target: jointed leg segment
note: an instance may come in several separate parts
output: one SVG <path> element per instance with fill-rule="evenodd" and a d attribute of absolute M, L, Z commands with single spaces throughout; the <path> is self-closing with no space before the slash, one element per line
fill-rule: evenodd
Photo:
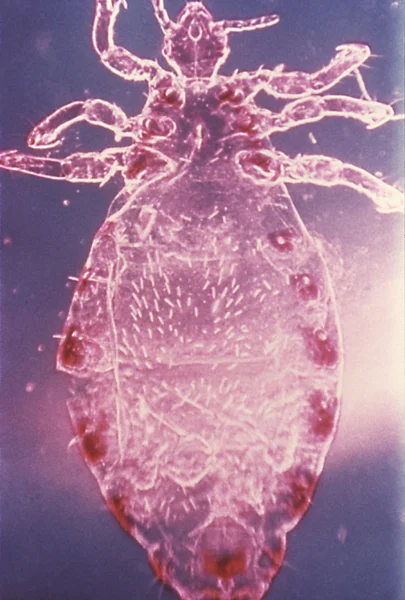
<path fill-rule="evenodd" d="M 137 81 L 145 80 L 149 81 L 156 76 L 158 72 L 163 70 L 155 61 L 139 58 L 124 48 L 115 44 L 114 37 L 116 21 L 121 7 L 126 8 L 126 0 L 97 0 L 95 18 L 93 26 L 92 38 L 94 47 L 104 65 L 113 72 L 126 80 Z"/>
<path fill-rule="evenodd" d="M 262 90 L 270 95 L 277 98 L 293 99 L 312 94 L 320 94 L 334 86 L 344 78 L 358 69 L 370 57 L 370 50 L 368 45 L 352 43 L 336 47 L 337 53 L 327 65 L 314 73 L 298 72 L 286 72 L 275 70 L 262 69 L 256 73 L 241 74 L 241 80 L 248 80 L 255 94 Z"/>
<path fill-rule="evenodd" d="M 221 24 L 227 33 L 236 32 L 240 32 L 251 31 L 269 27 L 275 25 L 279 22 L 280 18 L 278 14 L 273 14 L 251 19 L 239 20 L 226 20 L 217 24 Z"/>
<path fill-rule="evenodd" d="M 129 130 L 129 120 L 125 113 L 118 106 L 102 100 L 96 99 L 90 99 L 85 101 L 76 101 L 61 107 L 39 123 L 33 128 L 28 136 L 27 141 L 28 146 L 35 148 L 50 148 L 60 144 L 62 140 L 63 133 L 70 127 L 79 122 L 85 122 L 111 130 L 115 134 L 115 138 L 118 142 L 122 137 L 126 136 L 135 137 Z"/>
<path fill-rule="evenodd" d="M 394 112 L 391 106 L 375 101 L 371 101 L 339 95 L 328 95 L 324 96 L 310 96 L 290 102 L 278 113 L 271 113 L 267 109 L 262 109 L 261 114 L 264 118 L 261 124 L 262 137 L 270 135 L 275 132 L 286 131 L 294 127 L 319 121 L 326 117 L 334 117 L 351 118 L 363 122 L 370 129 L 377 128 L 394 118 Z"/>
<path fill-rule="evenodd" d="M 165 8 L 164 4 L 164 0 L 152 0 L 152 4 L 154 9 L 155 16 L 163 32 L 165 32 L 172 28 L 173 24 Z"/>
<path fill-rule="evenodd" d="M 256 182 L 271 185 L 286 183 L 308 183 L 328 187 L 340 185 L 349 187 L 370 198 L 375 204 L 378 211 L 384 213 L 404 211 L 404 194 L 399 190 L 385 183 L 365 170 L 350 164 L 344 163 L 338 159 L 320 155 L 298 156 L 293 159 L 280 152 L 263 150 L 256 152 L 240 152 L 237 156 L 237 162 L 241 168 L 244 175 L 253 178 Z"/>
<path fill-rule="evenodd" d="M 27 155 L 14 151 L 9 151 L 0 153 L 0 167 L 37 176 L 42 178 L 81 183 L 97 183 L 102 184 L 112 177 L 118 171 L 123 169 L 121 157 L 125 149 L 120 149 L 116 150 L 107 150 L 100 153 L 75 153 L 65 158 L 61 159 L 37 157 Z"/>

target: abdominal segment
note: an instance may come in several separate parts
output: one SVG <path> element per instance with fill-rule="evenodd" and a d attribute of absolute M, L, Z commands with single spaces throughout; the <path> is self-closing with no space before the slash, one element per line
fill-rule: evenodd
<path fill-rule="evenodd" d="M 283 562 L 286 533 L 296 525 L 307 510 L 335 430 L 338 413 L 341 352 L 334 304 L 327 274 L 317 247 L 296 219 L 280 219 L 271 204 L 258 215 L 248 238 L 250 224 L 238 228 L 232 219 L 212 218 L 210 226 L 189 236 L 189 222 L 174 228 L 163 210 L 156 215 L 147 240 L 136 238 L 133 224 L 117 227 L 104 225 L 96 237 L 84 271 L 74 295 L 58 357 L 58 368 L 75 375 L 76 389 L 69 406 L 74 429 L 84 457 L 97 480 L 104 498 L 124 529 L 146 547 L 154 572 L 164 582 L 170 583 L 184 599 L 260 599 Z"/>

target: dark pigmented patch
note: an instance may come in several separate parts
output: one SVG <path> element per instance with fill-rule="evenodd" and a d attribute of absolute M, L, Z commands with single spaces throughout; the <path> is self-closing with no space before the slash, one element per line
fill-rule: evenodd
<path fill-rule="evenodd" d="M 141 153 L 133 157 L 132 156 L 128 163 L 128 167 L 126 172 L 126 176 L 131 179 L 136 177 L 143 171 L 145 171 L 148 165 L 148 159 L 146 153 Z"/>
<path fill-rule="evenodd" d="M 97 424 L 94 424 L 91 419 L 81 419 L 77 426 L 78 434 L 81 440 L 82 449 L 86 459 L 92 464 L 96 464 L 104 458 L 107 452 L 107 446 L 106 433 L 108 428 L 107 421 L 104 414 Z"/>
<path fill-rule="evenodd" d="M 241 548 L 231 553 L 224 553 L 218 556 L 209 552 L 205 552 L 203 558 L 204 571 L 209 575 L 213 575 L 227 581 L 236 575 L 242 575 L 246 569 L 247 561 L 246 552 Z"/>
<path fill-rule="evenodd" d="M 70 368 L 79 367 L 83 365 L 85 355 L 84 344 L 80 336 L 80 328 L 74 325 L 70 325 L 66 332 L 65 336 L 61 345 L 60 354 L 61 362 L 65 367 Z"/>
<path fill-rule="evenodd" d="M 163 90 L 162 89 L 161 97 L 162 101 L 168 104 L 173 107 L 178 108 L 180 108 L 182 101 L 181 95 L 178 90 L 169 87 Z"/>
<path fill-rule="evenodd" d="M 259 151 L 240 153 L 238 161 L 240 166 L 245 173 L 256 179 L 258 177 L 263 177 L 268 182 L 275 182 L 282 177 L 282 165 L 270 155 L 267 153 Z"/>
<path fill-rule="evenodd" d="M 133 528 L 135 524 L 135 520 L 130 513 L 128 506 L 128 500 L 126 496 L 122 494 L 118 493 L 112 493 L 108 498 L 108 504 L 110 509 L 113 513 L 123 528 L 124 529 L 129 532 Z"/>
<path fill-rule="evenodd" d="M 83 443 L 83 449 L 86 456 L 90 462 L 96 463 L 100 461 L 105 456 L 106 452 L 106 447 L 103 439 L 101 435 L 96 432 L 89 432 L 83 436 L 82 445 Z"/>
<path fill-rule="evenodd" d="M 148 118 L 143 121 L 143 137 L 147 138 L 153 136 L 167 136 L 171 133 L 170 121 L 159 120 L 152 118 Z"/>
<path fill-rule="evenodd" d="M 219 101 L 222 103 L 239 104 L 244 100 L 244 95 L 243 90 L 228 86 L 224 86 L 224 87 L 220 89 L 217 96 Z"/>
<path fill-rule="evenodd" d="M 278 500 L 284 513 L 287 513 L 289 519 L 294 519 L 302 516 L 309 506 L 315 488 L 316 478 L 312 473 L 302 468 L 293 468 L 284 473 L 289 490 L 281 495 Z"/>
<path fill-rule="evenodd" d="M 88 286 L 89 280 L 92 274 L 91 269 L 86 269 L 81 275 L 79 281 L 77 285 L 77 291 L 80 295 L 81 294 L 86 290 Z"/>
<path fill-rule="evenodd" d="M 307 301 L 314 300 L 318 297 L 319 292 L 318 287 L 313 276 L 307 273 L 301 273 L 290 276 L 290 284 L 294 287 L 298 294 L 302 299 Z"/>
<path fill-rule="evenodd" d="M 173 566 L 171 562 L 160 548 L 149 555 L 149 561 L 158 580 L 165 584 L 169 583 L 172 577 L 173 573 Z"/>
<path fill-rule="evenodd" d="M 149 171 L 153 172 L 163 168 L 166 163 L 163 159 L 159 158 L 155 153 L 146 151 L 136 151 L 136 150 L 130 154 L 127 159 L 127 167 L 125 175 L 128 179 L 134 179 L 148 170 Z"/>
<path fill-rule="evenodd" d="M 305 333 L 306 342 L 308 350 L 312 359 L 317 365 L 332 368 L 338 363 L 338 352 L 335 341 L 329 337 L 323 329 L 317 329 L 315 330 L 306 330 Z"/>
<path fill-rule="evenodd" d="M 278 252 L 283 253 L 288 253 L 294 250 L 298 236 L 297 232 L 291 228 L 287 228 L 282 230 L 272 232 L 268 234 L 268 239 L 270 243 Z"/>
<path fill-rule="evenodd" d="M 309 397 L 308 401 L 311 408 L 311 413 L 310 422 L 312 431 L 316 436 L 326 438 L 332 432 L 335 421 L 338 401 L 336 397 L 328 400 L 323 392 L 319 390 L 314 390 Z"/>

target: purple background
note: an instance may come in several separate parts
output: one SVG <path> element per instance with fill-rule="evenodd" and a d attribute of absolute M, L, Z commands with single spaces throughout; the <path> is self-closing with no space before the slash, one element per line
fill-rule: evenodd
<path fill-rule="evenodd" d="M 116 188 L 72 185 L 1 172 L 2 353 L 1 432 L 0 596 L 1 600 L 174 599 L 177 595 L 154 582 L 144 551 L 124 533 L 104 506 L 95 482 L 76 449 L 66 450 L 72 435 L 66 407 L 67 379 L 53 370 L 57 342 L 51 336 L 60 332 L 73 289 L 66 286 L 68 275 L 78 275 L 87 256 L 92 237 L 103 220 Z M 404 540 L 404 483 L 400 476 L 403 459 L 398 432 L 374 423 L 359 440 L 354 432 L 362 426 L 362 419 L 351 428 L 349 416 L 344 422 L 324 472 L 311 510 L 289 538 L 285 565 L 268 593 L 269 600 L 400 600 L 400 578 Z M 91 0 L 2 0 L 0 9 L 1 77 L 1 147 L 25 150 L 25 137 L 32 125 L 64 103 L 94 96 L 119 103 L 131 115 L 141 110 L 146 85 L 123 82 L 102 66 L 92 47 L 90 37 L 94 6 Z M 371 60 L 372 69 L 362 71 L 372 96 L 390 103 L 403 68 L 400 62 L 401 9 L 384 0 L 306 0 L 215 0 L 205 2 L 217 19 L 251 17 L 278 12 L 282 22 L 275 28 L 231 36 L 232 53 L 222 73 L 286 63 L 287 69 L 314 70 L 327 63 L 340 43 L 352 41 L 369 43 L 378 58 Z M 380 361 L 390 363 L 390 341 L 384 319 L 390 315 L 392 288 L 383 287 L 394 278 L 401 217 L 377 215 L 368 200 L 343 188 L 325 191 L 309 186 L 297 186 L 290 192 L 307 225 L 337 247 L 349 268 L 341 281 L 344 333 L 349 342 L 347 357 L 350 380 L 357 391 L 364 381 L 360 414 L 369 412 L 367 378 L 361 368 L 362 344 L 373 334 Z M 369 133 L 359 124 L 332 119 L 274 138 L 278 147 L 294 156 L 299 152 L 325 153 L 385 174 L 391 184 L 400 178 L 398 122 Z M 128 0 L 131 9 L 119 19 L 119 42 L 143 57 L 158 58 L 162 38 L 148 0 Z M 381 313 L 357 317 L 357 306 L 375 293 Z M 173 19 L 183 5 L 183 1 L 167 0 L 167 7 Z M 350 325 L 360 321 L 369 331 L 359 338 Z M 344 94 L 356 89 L 352 80 L 338 88 Z M 108 135 L 97 136 L 91 129 L 96 144 L 110 143 Z M 345 543 L 338 540 L 338 531 L 348 531 Z M 319 143 L 314 147 L 308 139 L 311 130 Z M 350 371 L 350 356 L 359 367 Z M 35 386 L 32 392 L 24 391 L 28 382 Z M 386 406 L 393 398 L 387 390 Z M 68 208 L 61 201 L 70 200 Z"/>

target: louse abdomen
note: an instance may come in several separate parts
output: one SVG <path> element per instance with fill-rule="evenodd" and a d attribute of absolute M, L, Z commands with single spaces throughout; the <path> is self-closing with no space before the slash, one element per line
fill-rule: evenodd
<path fill-rule="evenodd" d="M 336 427 L 341 364 L 339 335 L 333 296 L 322 256 L 299 220 L 284 187 L 265 188 L 244 179 L 229 160 L 206 168 L 204 186 L 193 171 L 166 183 L 164 179 L 143 190 L 116 220 L 112 214 L 96 235 L 87 262 L 75 292 L 59 350 L 58 367 L 77 377 L 76 393 L 69 404 L 72 421 L 85 458 L 98 481 L 100 489 L 122 526 L 147 549 L 157 576 L 177 589 L 183 598 L 209 598 L 221 581 L 221 589 L 259 599 L 283 561 L 286 533 L 294 527 L 308 508 Z"/>

